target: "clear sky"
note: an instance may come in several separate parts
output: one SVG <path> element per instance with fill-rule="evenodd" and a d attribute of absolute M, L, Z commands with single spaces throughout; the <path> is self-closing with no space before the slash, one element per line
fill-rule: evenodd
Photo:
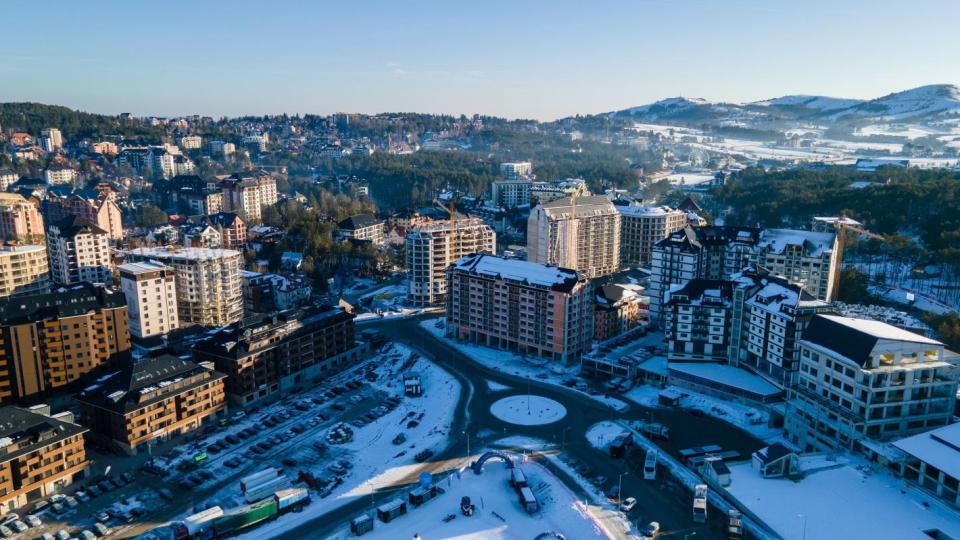
<path fill-rule="evenodd" d="M 5 44 L 0 52 L 0 101 L 36 101 L 107 113 L 130 112 L 140 115 L 302 113 L 413 111 L 548 119 L 620 109 L 678 95 L 728 101 L 749 101 L 796 93 L 868 98 L 925 84 L 960 83 L 960 0 L 605 0 L 357 1 L 232 0 L 98 1 L 51 0 L 46 2 L 5 2 L 0 11 Z"/>

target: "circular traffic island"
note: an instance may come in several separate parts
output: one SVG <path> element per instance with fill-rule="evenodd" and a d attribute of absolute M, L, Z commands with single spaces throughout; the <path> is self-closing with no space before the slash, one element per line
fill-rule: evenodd
<path fill-rule="evenodd" d="M 529 426 L 550 424 L 558 421 L 565 417 L 567 413 L 566 409 L 563 405 L 556 401 L 545 397 L 533 395 L 515 395 L 498 400 L 491 405 L 490 412 L 500 420 L 511 424 Z"/>

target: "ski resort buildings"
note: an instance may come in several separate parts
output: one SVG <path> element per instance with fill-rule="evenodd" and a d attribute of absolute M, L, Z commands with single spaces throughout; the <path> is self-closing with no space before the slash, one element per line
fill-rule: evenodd
<path fill-rule="evenodd" d="M 574 269 L 590 278 L 605 276 L 620 271 L 620 241 L 621 215 L 606 196 L 584 196 L 586 197 L 564 198 L 540 204 L 530 212 L 527 227 L 527 257 L 529 261 L 547 265 Z"/>
<path fill-rule="evenodd" d="M 406 237 L 406 265 L 409 272 L 409 292 L 408 297 L 411 303 L 418 306 L 443 305 L 448 290 L 446 268 L 462 257 L 477 253 L 496 254 L 496 235 L 492 228 L 478 218 L 468 218 L 449 221 L 427 223 L 410 231 Z"/>

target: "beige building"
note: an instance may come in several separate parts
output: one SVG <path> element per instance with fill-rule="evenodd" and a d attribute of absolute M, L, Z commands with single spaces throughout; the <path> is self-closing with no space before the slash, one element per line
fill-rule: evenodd
<path fill-rule="evenodd" d="M 37 293 L 47 291 L 50 285 L 49 268 L 46 245 L 9 245 L 0 247 L 0 299 L 13 295 Z"/>
<path fill-rule="evenodd" d="M 137 338 L 143 338 L 165 334 L 179 327 L 174 269 L 159 263 L 147 261 L 148 262 L 129 263 L 118 266 L 121 288 L 127 300 L 129 324 L 131 335 Z"/>
<path fill-rule="evenodd" d="M 156 261 L 174 269 L 179 324 L 183 326 L 198 325 L 214 327 L 226 325 L 241 320 L 243 316 L 243 303 L 241 269 L 243 261 L 242 254 L 238 251 L 223 249 L 197 248 L 180 248 L 173 246 L 148 248 L 139 248 L 126 252 L 127 260 L 131 262 Z"/>
<path fill-rule="evenodd" d="M 459 259 L 447 271 L 449 290 L 446 300 L 447 331 L 453 336 L 490 347 L 543 357 L 565 363 L 573 363 L 586 351 L 593 337 L 592 288 L 587 278 L 573 270 L 552 267 L 525 261 L 503 259 L 492 255 L 476 254 Z"/>
<path fill-rule="evenodd" d="M 115 201 L 115 194 L 111 191 L 98 191 L 86 189 L 63 195 L 58 195 L 50 192 L 44 204 L 44 212 L 50 222 L 55 222 L 72 215 L 78 217 L 84 221 L 92 222 L 108 233 L 110 240 L 115 242 L 123 239 L 125 233 L 122 223 L 122 214 L 121 210 Z"/>
<path fill-rule="evenodd" d="M 612 274 L 620 270 L 620 241 L 621 215 L 606 196 L 586 196 L 588 197 L 563 198 L 538 205 L 529 215 L 527 234 L 528 261 L 548 265 L 574 269 L 592 278 Z"/>
<path fill-rule="evenodd" d="M 652 248 L 655 243 L 666 238 L 672 233 L 683 229 L 687 224 L 688 217 L 686 212 L 675 210 L 665 206 L 652 206 L 616 205 L 617 210 L 621 213 L 621 266 L 626 267 L 646 267 L 651 264 Z"/>
<path fill-rule="evenodd" d="M 47 241 L 51 278 L 55 283 L 69 284 L 85 281 L 93 283 L 112 284 L 112 265 L 108 234 L 97 226 L 74 216 L 71 216 L 49 226 Z"/>
<path fill-rule="evenodd" d="M 247 222 L 260 222 L 262 218 L 262 209 L 275 204 L 278 199 L 275 179 L 265 173 L 236 173 L 223 180 L 221 185 L 223 193 L 223 210 L 239 214 Z"/>
<path fill-rule="evenodd" d="M 34 242 L 42 240 L 45 236 L 44 221 L 38 205 L 33 198 L 29 201 L 19 194 L 0 192 L 0 240 L 12 240 L 20 242 Z"/>
<path fill-rule="evenodd" d="M 799 340 L 800 362 L 799 381 L 791 390 L 785 429 L 790 442 L 805 451 L 833 451 L 841 448 L 868 453 L 873 451 L 871 441 L 885 441 L 949 424 L 953 415 L 958 385 L 956 359 L 940 342 L 878 321 L 830 315 L 816 315 Z"/>
<path fill-rule="evenodd" d="M 406 235 L 406 264 L 409 274 L 409 300 L 418 306 L 442 305 L 447 291 L 446 268 L 465 255 L 477 253 L 488 253 L 492 254 L 496 252 L 496 236 L 494 230 L 478 218 L 457 219 L 452 225 L 449 221 L 429 223 L 413 229 Z"/>

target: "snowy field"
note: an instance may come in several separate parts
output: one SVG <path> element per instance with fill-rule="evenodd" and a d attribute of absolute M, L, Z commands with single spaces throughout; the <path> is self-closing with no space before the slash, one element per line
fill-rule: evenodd
<path fill-rule="evenodd" d="M 515 395 L 498 400 L 491 405 L 490 412 L 499 419 L 505 422 L 523 426 L 544 425 L 556 422 L 565 417 L 567 413 L 566 409 L 563 405 L 556 401 L 545 397 L 533 395 Z"/>
<path fill-rule="evenodd" d="M 514 490 L 508 485 L 509 471 L 505 463 L 495 459 L 485 463 L 482 475 L 476 475 L 469 469 L 450 474 L 436 483 L 445 493 L 419 507 L 408 506 L 408 513 L 387 524 L 377 521 L 373 531 L 363 536 L 372 540 L 407 539 L 418 533 L 422 539 L 493 540 L 533 539 L 541 533 L 553 531 L 561 533 L 570 539 L 601 539 L 612 538 L 590 514 L 588 508 L 557 479 L 544 468 L 533 462 L 523 462 L 522 456 L 513 454 L 512 458 L 524 473 L 541 507 L 540 511 L 531 515 L 522 510 Z M 476 507 L 476 513 L 469 517 L 462 515 L 459 508 L 460 498 L 467 495 Z M 345 528 L 327 540 L 353 538 Z"/>
<path fill-rule="evenodd" d="M 295 477 L 297 470 L 308 470 L 317 477 L 332 476 L 325 467 L 335 461 L 347 461 L 353 465 L 343 478 L 343 483 L 324 498 L 314 493 L 312 503 L 299 513 L 288 514 L 257 528 L 252 529 L 240 537 L 259 540 L 281 535 L 284 531 L 330 511 L 359 497 L 369 497 L 373 490 L 396 483 L 406 483 L 416 478 L 422 466 L 414 463 L 413 455 L 423 449 L 432 448 L 437 451 L 446 445 L 454 407 L 430 407 L 431 403 L 456 403 L 460 395 L 460 385 L 451 375 L 421 357 L 411 368 L 422 376 L 425 396 L 418 398 L 404 398 L 398 408 L 364 427 L 352 427 L 355 439 L 343 445 L 329 445 L 328 451 L 319 457 L 312 446 L 313 441 L 323 441 L 328 430 L 323 430 L 296 444 L 280 457 L 296 459 L 298 465 L 287 473 Z M 402 395 L 400 367 L 412 352 L 399 345 L 393 345 L 392 352 L 378 359 L 378 372 L 383 374 L 373 386 L 392 395 Z M 222 489 L 207 502 L 227 508 L 244 504 L 238 485 L 235 481 Z M 253 472 L 274 464 L 266 457 L 247 470 Z M 417 427 L 405 428 L 406 418 L 420 417 Z M 397 433 L 404 433 L 407 443 L 396 445 L 392 442 Z M 234 473 L 225 468 L 223 474 Z"/>
<path fill-rule="evenodd" d="M 943 505 L 911 489 L 903 493 L 903 483 L 887 472 L 873 472 L 865 463 L 856 462 L 831 468 L 820 458 L 804 459 L 801 464 L 821 468 L 798 482 L 784 479 L 763 479 L 746 463 L 731 466 L 732 483 L 728 490 L 782 536 L 786 540 L 831 540 L 840 538 L 882 540 L 931 540 L 924 530 L 938 528 L 953 538 L 960 538 L 960 516 Z"/>
<path fill-rule="evenodd" d="M 578 379 L 579 365 L 565 366 L 534 357 L 528 357 L 524 358 L 508 351 L 499 350 L 469 343 L 464 343 L 444 336 L 444 329 L 436 325 L 444 323 L 442 318 L 422 320 L 420 326 L 442 341 L 444 341 L 474 361 L 482 365 L 495 370 L 525 378 L 536 379 L 546 383 L 561 385 L 564 380 Z M 592 395 L 586 392 L 581 393 L 618 411 L 626 410 L 629 405 L 618 399 L 598 394 Z"/>

